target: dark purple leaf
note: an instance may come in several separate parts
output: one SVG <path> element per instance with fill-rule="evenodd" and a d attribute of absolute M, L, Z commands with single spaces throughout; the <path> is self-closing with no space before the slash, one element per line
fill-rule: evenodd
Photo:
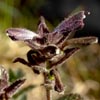
<path fill-rule="evenodd" d="M 0 100 L 3 100 L 3 93 L 0 93 Z"/>
<path fill-rule="evenodd" d="M 6 93 L 0 93 L 0 100 L 9 100 L 9 98 Z"/>
<path fill-rule="evenodd" d="M 93 36 L 89 36 L 91 37 L 87 37 L 75 38 L 64 41 L 62 45 L 61 44 L 61 48 L 67 47 L 68 48 L 81 47 L 85 46 L 96 43 L 98 42 L 98 38 Z"/>
<path fill-rule="evenodd" d="M 66 62 L 66 59 L 70 57 L 71 55 L 72 57 L 72 53 L 73 54 L 78 50 L 80 49 L 78 48 L 72 48 L 64 50 L 63 54 L 58 55 L 54 57 L 50 60 L 51 65 L 51 69 L 56 68 L 53 66 L 57 66 L 58 64 L 62 64 L 65 60 Z"/>
<path fill-rule="evenodd" d="M 31 40 L 32 39 L 28 40 L 25 40 L 25 43 L 29 46 L 34 50 L 37 50 L 42 49 L 46 46 L 47 42 L 47 38 L 46 37 L 42 37 L 40 38 L 35 38 Z"/>
<path fill-rule="evenodd" d="M 48 32 L 49 34 L 49 30 L 45 22 L 45 20 L 43 16 L 41 16 L 40 19 L 38 26 L 38 28 L 37 32 L 41 37 L 45 37 L 45 34 L 46 36 Z"/>
<path fill-rule="evenodd" d="M 37 42 L 37 41 L 32 40 L 28 40 L 24 42 L 26 43 L 26 44 L 34 50 L 37 50 L 42 48 L 42 46 L 38 43 Z"/>
<path fill-rule="evenodd" d="M 51 74 L 54 75 L 55 80 L 55 84 L 54 87 L 55 91 L 59 92 L 63 92 L 64 91 L 64 87 L 62 82 L 58 71 L 54 69 L 55 70 L 51 70 Z"/>
<path fill-rule="evenodd" d="M 8 86 L 8 77 L 9 79 L 7 71 L 1 66 L 0 67 L 0 91 L 1 91 L 6 87 Z"/>
<path fill-rule="evenodd" d="M 21 85 L 23 85 L 23 84 L 25 81 L 25 79 L 20 79 L 16 81 L 6 88 L 4 90 L 10 98 L 13 94 L 16 94 L 14 93 L 18 90 Z"/>
<path fill-rule="evenodd" d="M 4 89 L 8 86 L 8 82 L 5 80 L 0 79 L 0 92 L 4 91 L 2 90 Z"/>
<path fill-rule="evenodd" d="M 9 82 L 8 75 L 7 71 L 1 66 L 0 67 L 0 100 L 8 100 L 18 89 L 25 81 L 25 79 L 20 79 L 14 82 L 13 84 L 9 85 L 8 82 Z"/>
<path fill-rule="evenodd" d="M 31 67 L 30 63 L 23 59 L 23 58 L 17 57 L 19 58 L 15 58 L 13 62 L 14 63 L 19 62 L 30 67 Z"/>

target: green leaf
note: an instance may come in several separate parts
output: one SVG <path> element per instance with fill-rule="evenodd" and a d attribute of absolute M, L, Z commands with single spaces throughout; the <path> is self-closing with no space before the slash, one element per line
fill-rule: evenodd
<path fill-rule="evenodd" d="M 23 77 L 24 75 L 23 71 L 20 69 L 16 69 L 18 70 L 14 71 L 11 69 L 9 69 L 9 80 L 11 83 L 18 79 Z"/>
<path fill-rule="evenodd" d="M 25 94 L 23 95 L 21 95 L 20 99 L 17 100 L 27 100 L 27 95 Z"/>
<path fill-rule="evenodd" d="M 24 94 L 27 92 L 28 92 L 34 88 L 36 87 L 33 85 L 29 85 L 31 86 L 28 86 L 22 89 L 12 97 L 15 99 Z"/>
<path fill-rule="evenodd" d="M 18 79 L 23 77 L 24 76 L 24 72 L 20 69 L 17 69 L 16 74 L 16 75 Z"/>
<path fill-rule="evenodd" d="M 58 99 L 56 100 L 83 100 L 83 98 L 78 94 L 67 94 L 69 95 L 65 95 L 61 97 Z"/>
<path fill-rule="evenodd" d="M 9 80 L 11 83 L 15 81 L 16 80 L 16 76 L 14 71 L 11 69 L 9 69 L 8 73 L 9 71 Z"/>

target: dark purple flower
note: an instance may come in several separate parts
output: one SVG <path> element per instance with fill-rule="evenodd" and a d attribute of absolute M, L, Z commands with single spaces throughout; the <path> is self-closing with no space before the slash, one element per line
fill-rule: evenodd
<path fill-rule="evenodd" d="M 7 34 L 12 40 L 23 41 L 29 46 L 30 46 L 32 50 L 31 50 L 27 53 L 27 57 L 29 62 L 27 62 L 21 58 L 17 58 L 14 62 L 18 62 L 18 61 L 29 66 L 44 66 L 44 62 L 47 60 L 49 60 L 51 63 L 52 64 L 51 67 L 54 65 L 56 65 L 59 59 L 64 59 L 61 61 L 59 61 L 60 63 L 70 56 L 82 46 L 91 44 L 92 43 L 97 42 L 97 38 L 95 37 L 89 37 L 79 38 L 71 39 L 71 35 L 76 31 L 82 28 L 83 28 L 84 25 L 83 20 L 85 17 L 84 11 L 81 11 L 77 13 L 71 16 L 70 16 L 60 23 L 54 30 L 50 32 L 47 26 L 43 17 L 41 17 L 38 26 L 37 33 L 30 31 L 26 29 L 18 28 L 10 28 L 6 30 Z M 63 55 L 60 53 L 63 52 Z"/>
<path fill-rule="evenodd" d="M 77 13 L 71 16 L 70 16 L 60 23 L 53 31 L 49 31 L 49 30 L 45 22 L 45 19 L 42 17 L 40 17 L 40 20 L 38 26 L 37 32 L 33 32 L 26 29 L 20 28 L 10 28 L 6 30 L 8 36 L 13 40 L 20 41 L 24 41 L 27 45 L 31 47 L 31 49 L 27 54 L 27 61 L 20 57 L 15 59 L 14 62 L 21 62 L 21 63 L 26 65 L 32 68 L 32 70 L 36 73 L 40 73 L 40 71 L 45 72 L 49 70 L 49 72 L 52 72 L 54 77 L 55 77 L 55 88 L 58 92 L 63 90 L 63 87 L 60 80 L 58 76 L 59 76 L 55 69 L 57 68 L 57 65 L 62 63 L 63 62 L 74 53 L 82 47 L 85 46 L 95 43 L 97 43 L 98 40 L 97 37 L 92 36 L 88 37 L 76 38 L 72 38 L 73 34 L 78 30 L 83 28 L 84 24 L 83 21 L 86 16 L 85 17 L 84 11 L 81 11 Z"/>

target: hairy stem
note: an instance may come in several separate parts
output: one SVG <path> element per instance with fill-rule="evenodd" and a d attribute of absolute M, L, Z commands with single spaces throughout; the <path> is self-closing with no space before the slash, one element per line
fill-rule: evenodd
<path fill-rule="evenodd" d="M 46 92 L 46 96 L 47 100 L 52 100 L 52 90 L 47 86 L 45 86 Z M 47 73 L 44 72 L 43 74 L 44 76 L 44 84 L 49 85 L 49 79 Z"/>
<path fill-rule="evenodd" d="M 47 100 L 52 100 L 52 90 L 46 88 L 46 95 L 47 93 L 46 97 L 47 95 Z"/>

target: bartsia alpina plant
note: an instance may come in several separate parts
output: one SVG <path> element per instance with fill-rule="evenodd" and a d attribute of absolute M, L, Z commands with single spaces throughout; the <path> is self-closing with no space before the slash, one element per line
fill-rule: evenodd
<path fill-rule="evenodd" d="M 0 100 L 8 100 L 14 95 L 21 85 L 23 85 L 25 81 L 25 79 L 19 79 L 14 82 L 15 83 L 9 84 L 9 80 L 8 73 L 5 68 L 0 65 Z"/>
<path fill-rule="evenodd" d="M 33 70 L 36 74 L 43 73 L 45 79 L 44 84 L 46 86 L 47 90 L 47 98 L 51 98 L 50 97 L 48 91 L 49 90 L 51 89 L 47 84 L 51 85 L 52 86 L 51 84 L 53 84 L 53 89 L 56 91 L 60 92 L 64 91 L 64 87 L 60 78 L 59 71 L 58 73 L 57 66 L 59 64 L 61 64 L 69 57 L 78 50 L 82 47 L 85 46 L 95 43 L 97 43 L 98 40 L 97 37 L 92 36 L 88 37 L 76 38 L 72 38 L 73 34 L 78 30 L 83 28 L 84 26 L 83 20 L 87 17 L 86 16 L 84 11 L 81 11 L 77 13 L 64 19 L 53 31 L 50 31 L 47 26 L 43 17 L 40 17 L 40 20 L 38 26 L 37 32 L 33 32 L 23 28 L 10 28 L 6 30 L 7 35 L 13 40 L 16 41 L 24 41 L 27 45 L 31 47 L 31 49 L 27 54 L 27 61 L 22 58 L 19 57 L 14 60 L 14 64 L 15 62 L 19 62 L 28 66 Z M 49 87 L 49 89 L 47 88 Z M 47 99 L 49 100 L 51 99 Z"/>

